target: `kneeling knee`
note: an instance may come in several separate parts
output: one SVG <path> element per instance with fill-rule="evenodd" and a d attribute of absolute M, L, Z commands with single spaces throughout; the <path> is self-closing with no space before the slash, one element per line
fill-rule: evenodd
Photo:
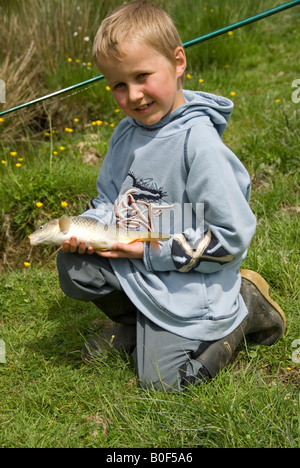
<path fill-rule="evenodd" d="M 141 387 L 146 389 L 157 390 L 166 392 L 175 391 L 179 391 L 181 388 L 180 382 L 181 378 L 180 377 L 179 372 L 174 371 L 165 373 L 157 371 L 157 372 L 150 371 L 149 373 L 145 372 L 141 375 L 139 375 L 139 382 Z"/>

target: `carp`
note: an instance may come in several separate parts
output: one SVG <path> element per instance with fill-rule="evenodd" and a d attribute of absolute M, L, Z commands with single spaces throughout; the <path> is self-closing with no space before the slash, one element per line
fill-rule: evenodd
<path fill-rule="evenodd" d="M 78 216 L 69 217 L 65 215 L 61 217 L 50 221 L 43 225 L 34 232 L 28 236 L 30 241 L 30 246 L 45 245 L 61 246 L 64 242 L 72 237 L 76 237 L 78 242 L 85 241 L 87 247 L 91 246 L 96 250 L 110 250 L 113 244 L 118 243 L 122 243 L 129 244 L 137 241 L 148 242 L 166 241 L 170 239 L 171 235 L 148 231 L 138 231 L 129 229 L 115 225 L 111 225 L 105 224 L 93 218 Z"/>

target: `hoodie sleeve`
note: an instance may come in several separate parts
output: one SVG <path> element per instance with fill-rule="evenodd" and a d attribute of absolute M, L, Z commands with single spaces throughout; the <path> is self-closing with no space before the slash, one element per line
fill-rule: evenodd
<path fill-rule="evenodd" d="M 191 204 L 202 203 L 204 207 L 204 229 L 189 229 L 182 233 L 175 234 L 170 240 L 159 247 L 149 246 L 145 247 L 144 260 L 147 269 L 157 271 L 176 270 L 183 273 L 193 270 L 205 273 L 215 272 L 234 262 L 238 265 L 245 255 L 255 231 L 256 223 L 255 217 L 249 206 L 250 190 L 250 178 L 248 173 L 236 156 L 225 146 L 213 125 L 207 125 L 201 129 L 196 126 L 191 129 L 186 148 L 186 164 L 187 172 L 186 193 Z M 202 221 L 198 219 L 200 227 Z"/>

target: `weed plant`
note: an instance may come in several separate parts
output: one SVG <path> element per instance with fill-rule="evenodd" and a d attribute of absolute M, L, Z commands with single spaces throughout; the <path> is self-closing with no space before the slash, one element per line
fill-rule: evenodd
<path fill-rule="evenodd" d="M 81 90 L 8 115 L 0 119 L 0 255 L 0 343 L 5 345 L 5 362 L 0 363 L 0 447 L 140 447 L 161 448 L 270 447 L 295 448 L 300 446 L 300 380 L 299 269 L 299 161 L 300 149 L 299 120 L 300 104 L 292 100 L 292 82 L 299 78 L 299 6 L 187 50 L 188 65 L 185 87 L 225 95 L 233 100 L 235 107 L 224 137 L 225 143 L 236 153 L 248 170 L 252 179 L 251 206 L 257 218 L 257 231 L 242 267 L 257 270 L 270 284 L 272 296 L 287 314 L 288 332 L 277 344 L 269 348 L 243 343 L 235 361 L 209 383 L 190 387 L 183 394 L 158 392 L 140 389 L 130 355 L 112 353 L 102 362 L 88 367 L 81 362 L 80 351 L 84 342 L 108 325 L 106 317 L 92 305 L 69 300 L 60 290 L 55 265 L 55 250 L 47 248 L 35 249 L 30 256 L 27 235 L 40 223 L 65 213 L 74 215 L 82 212 L 86 204 L 95 194 L 95 182 L 113 130 L 123 116 L 116 106 L 104 81 Z M 32 0 L 8 2 L 0 0 L 1 27 L 0 48 L 0 77 L 6 81 L 7 101 L 1 110 L 100 74 L 92 62 L 91 51 L 92 39 L 103 16 L 121 1 L 71 0 Z M 173 16 L 183 42 L 275 6 L 272 0 L 242 1 L 203 1 L 157 0 Z M 85 162 L 91 147 L 98 156 L 91 165 Z"/>

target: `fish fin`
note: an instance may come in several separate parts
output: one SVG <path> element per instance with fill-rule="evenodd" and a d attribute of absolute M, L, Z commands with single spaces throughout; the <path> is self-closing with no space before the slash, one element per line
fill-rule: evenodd
<path fill-rule="evenodd" d="M 111 244 L 110 244 L 105 241 L 101 242 L 102 241 L 90 241 L 89 245 L 94 248 L 95 251 L 99 250 L 101 251 L 110 250 L 111 246 Z"/>
<path fill-rule="evenodd" d="M 143 237 L 139 237 L 137 238 L 136 238 L 132 240 L 124 242 L 123 243 L 130 244 L 128 245 L 138 242 L 157 242 L 157 240 L 156 239 L 152 239 L 147 237 L 148 238 Z M 122 242 L 121 240 L 120 243 L 122 243 Z"/>
<path fill-rule="evenodd" d="M 64 215 L 59 218 L 59 225 L 60 231 L 67 233 L 69 231 L 71 224 L 71 222 L 69 218 L 65 215 Z"/>

